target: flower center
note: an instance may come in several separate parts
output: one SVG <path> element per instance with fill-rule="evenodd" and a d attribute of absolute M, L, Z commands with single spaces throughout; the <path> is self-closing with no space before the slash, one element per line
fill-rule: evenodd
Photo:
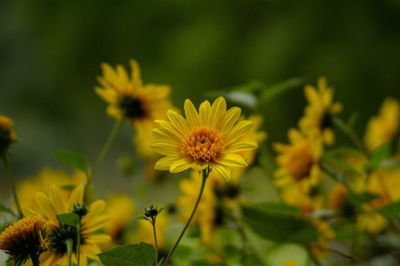
<path fill-rule="evenodd" d="M 206 163 L 214 161 L 218 156 L 224 149 L 224 142 L 220 134 L 217 130 L 205 127 L 202 127 L 193 129 L 187 137 L 183 141 L 182 153 L 186 154 L 188 156 L 193 160 L 202 163 Z"/>
<path fill-rule="evenodd" d="M 56 228 L 53 233 L 50 237 L 50 248 L 59 254 L 65 254 L 67 251 L 66 240 L 68 239 L 72 239 L 73 241 L 73 250 L 76 251 L 77 239 L 77 232 L 75 227 L 63 224 Z M 81 234 L 80 237 L 80 243 L 82 244 L 85 242 Z"/>
<path fill-rule="evenodd" d="M 131 119 L 140 119 L 146 117 L 147 113 L 142 99 L 131 96 L 124 96 L 120 99 L 119 106 L 124 112 L 125 116 Z"/>
<path fill-rule="evenodd" d="M 289 175 L 295 179 L 296 181 L 300 181 L 308 176 L 310 173 L 311 168 L 313 164 L 313 158 L 308 142 L 302 142 L 294 146 L 293 149 L 289 155 L 288 162 L 288 171 Z"/>

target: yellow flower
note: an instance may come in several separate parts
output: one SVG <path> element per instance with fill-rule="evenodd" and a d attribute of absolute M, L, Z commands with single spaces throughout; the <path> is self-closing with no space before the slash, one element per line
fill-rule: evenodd
<path fill-rule="evenodd" d="M 367 232 L 371 234 L 376 234 L 380 233 L 383 229 L 387 227 L 389 223 L 385 217 L 379 213 L 371 210 L 361 214 L 357 216 L 356 227 L 357 230 Z"/>
<path fill-rule="evenodd" d="M 305 88 L 305 95 L 309 105 L 305 108 L 303 117 L 300 119 L 299 124 L 300 130 L 307 135 L 317 137 L 322 137 L 323 142 L 328 145 L 332 145 L 334 142 L 334 134 L 332 128 L 332 121 L 333 117 L 342 111 L 342 107 L 341 103 L 333 101 L 333 91 L 327 84 L 327 80 L 322 76 L 318 81 L 318 89 L 308 84 Z"/>
<path fill-rule="evenodd" d="M 81 240 L 80 251 L 80 265 L 87 266 L 87 259 L 99 260 L 97 256 L 100 251 L 98 245 L 110 241 L 110 236 L 98 231 L 105 228 L 107 224 L 108 216 L 104 215 L 105 202 L 101 200 L 94 201 L 88 208 L 83 201 L 83 197 L 84 189 L 82 185 L 77 186 L 72 192 L 69 198 L 65 200 L 63 191 L 54 185 L 51 185 L 48 196 L 42 192 L 36 193 L 36 198 L 38 209 L 31 210 L 47 220 L 48 224 L 49 246 L 49 250 L 41 255 L 40 260 L 42 266 L 55 265 L 66 266 L 68 262 L 66 244 L 66 240 L 72 238 L 74 244 L 72 260 L 76 264 L 77 256 L 76 251 L 77 235 L 76 228 L 59 222 L 56 216 L 60 214 L 73 212 L 79 215 L 81 219 L 81 229 L 80 236 Z"/>
<path fill-rule="evenodd" d="M 367 127 L 366 134 L 364 139 L 367 147 L 370 151 L 372 151 L 378 148 L 382 145 L 388 142 L 395 137 L 399 130 L 400 114 L 400 106 L 399 102 L 395 99 L 391 98 L 387 98 L 382 105 L 379 112 L 379 115 L 374 117 L 369 120 Z"/>
<path fill-rule="evenodd" d="M 322 209 L 323 205 L 323 199 L 321 195 L 311 196 L 302 189 L 298 185 L 294 184 L 290 184 L 283 187 L 280 193 L 282 201 L 290 205 L 295 206 L 301 209 L 303 213 L 311 213 L 318 210 Z"/>
<path fill-rule="evenodd" d="M 167 98 L 170 93 L 170 87 L 165 85 L 159 85 L 149 84 L 143 85 L 140 74 L 140 70 L 138 64 L 135 60 L 131 60 L 130 63 L 132 71 L 130 77 L 125 69 L 121 65 L 117 65 L 115 70 L 108 64 L 102 64 L 103 76 L 98 78 L 101 87 L 96 87 L 95 91 L 102 99 L 108 103 L 107 113 L 112 117 L 117 119 L 122 118 L 123 115 L 131 121 L 136 126 L 145 123 L 152 123 L 154 119 L 163 119 L 167 110 L 171 107 L 171 103 Z"/>
<path fill-rule="evenodd" d="M 70 195 L 73 188 L 80 184 L 84 183 L 86 179 L 85 174 L 81 172 L 77 172 L 72 176 L 68 175 L 66 172 L 49 168 L 43 168 L 36 176 L 26 179 L 22 180 L 17 183 L 17 193 L 19 197 L 20 203 L 23 210 L 25 212 L 30 209 L 37 209 L 37 205 L 35 197 L 36 192 L 47 192 L 49 187 L 54 184 L 65 189 L 63 189 L 64 199 L 67 199 Z"/>
<path fill-rule="evenodd" d="M 114 195 L 107 199 L 107 207 L 106 212 L 110 218 L 107 224 L 106 229 L 109 234 L 112 238 L 115 243 L 120 243 L 123 239 L 124 231 L 128 228 L 129 224 L 133 221 L 135 209 L 132 199 L 127 195 L 122 194 L 118 195 Z"/>
<path fill-rule="evenodd" d="M 327 250 L 329 242 L 335 238 L 335 231 L 333 230 L 328 222 L 320 219 L 317 219 L 312 221 L 319 234 L 319 236 L 317 242 L 311 243 L 310 246 L 310 250 L 314 257 L 318 258 L 316 259 L 321 259 L 325 258 L 328 254 L 328 250 Z"/>
<path fill-rule="evenodd" d="M 15 265 L 19 265 L 19 263 L 23 263 L 30 258 L 38 258 L 41 253 L 47 249 L 47 244 L 44 239 L 46 235 L 46 224 L 44 220 L 39 217 L 34 216 L 32 217 L 26 217 L 19 220 L 5 229 L 0 236 L 0 249 L 11 255 L 13 257 Z"/>
<path fill-rule="evenodd" d="M 295 260 L 291 259 L 287 261 L 284 266 L 297 266 L 297 264 Z"/>
<path fill-rule="evenodd" d="M 0 115 L 0 155 L 2 155 L 7 151 L 9 146 L 14 142 L 16 141 L 16 135 L 14 131 L 12 129 L 13 121 L 7 117 L 5 116 Z"/>
<path fill-rule="evenodd" d="M 278 167 L 277 171 L 275 172 L 276 180 L 276 185 L 279 187 L 283 187 L 294 183 L 300 186 L 305 192 L 309 191 L 311 187 L 317 185 L 320 180 L 321 172 L 318 165 L 322 152 L 322 143 L 317 139 L 313 139 L 307 138 L 298 131 L 292 128 L 288 133 L 290 144 L 274 144 L 274 148 L 279 154 L 276 159 Z"/>
<path fill-rule="evenodd" d="M 217 221 L 217 199 L 212 188 L 211 183 L 204 188 L 203 195 L 198 207 L 197 211 L 191 223 L 198 225 L 200 230 L 200 239 L 203 245 L 211 245 L 212 243 L 213 236 Z M 193 171 L 190 179 L 184 179 L 179 182 L 179 187 L 182 194 L 177 198 L 177 204 L 178 212 L 183 221 L 187 221 L 190 215 L 197 198 L 199 188 L 201 184 L 201 177 L 199 172 Z"/>
<path fill-rule="evenodd" d="M 133 243 L 142 241 L 151 244 L 155 244 L 154 240 L 153 229 L 152 225 L 149 221 L 145 220 L 138 220 L 136 229 L 134 233 L 128 238 L 128 242 L 132 242 Z M 170 225 L 170 219 L 167 211 L 164 210 L 157 214 L 156 223 L 156 229 L 158 249 L 161 250 L 165 250 L 166 245 L 167 241 L 166 231 Z"/>
<path fill-rule="evenodd" d="M 169 110 L 167 114 L 168 120 L 156 120 L 160 127 L 153 130 L 154 141 L 152 147 L 159 153 L 166 156 L 157 161 L 155 168 L 159 170 L 168 170 L 172 173 L 177 173 L 192 168 L 196 170 L 200 170 L 209 167 L 214 171 L 227 179 L 230 179 L 230 167 L 243 167 L 247 166 L 247 162 L 237 153 L 247 150 L 255 149 L 257 145 L 255 141 L 247 141 L 241 140 L 248 132 L 251 128 L 253 123 L 247 120 L 237 122 L 240 116 L 240 108 L 234 107 L 227 110 L 225 99 L 220 97 L 214 101 L 212 105 L 206 100 L 201 104 L 198 113 L 190 100 L 186 100 L 184 106 L 186 119 L 173 110 Z"/>

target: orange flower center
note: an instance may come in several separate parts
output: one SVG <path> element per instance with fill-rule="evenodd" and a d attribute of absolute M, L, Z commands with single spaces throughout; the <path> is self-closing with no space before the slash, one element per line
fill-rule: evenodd
<path fill-rule="evenodd" d="M 224 151 L 224 142 L 220 134 L 217 130 L 211 128 L 205 127 L 200 127 L 192 130 L 188 135 L 183 141 L 182 152 L 191 158 L 192 160 L 201 162 L 202 163 L 207 163 L 212 161 L 216 159 L 220 152 Z"/>
<path fill-rule="evenodd" d="M 309 174 L 313 164 L 313 158 L 308 142 L 301 142 L 293 147 L 288 157 L 288 162 L 287 167 L 289 175 L 297 181 L 299 181 L 307 177 Z"/>

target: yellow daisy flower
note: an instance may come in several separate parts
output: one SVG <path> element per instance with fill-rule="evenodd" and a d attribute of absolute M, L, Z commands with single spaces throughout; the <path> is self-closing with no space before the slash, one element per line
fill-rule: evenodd
<path fill-rule="evenodd" d="M 192 224 L 198 225 L 200 230 L 200 240 L 203 245 L 212 245 L 213 234 L 217 223 L 217 199 L 214 193 L 212 184 L 210 181 L 209 185 L 204 187 L 203 195 L 198 207 L 196 214 L 192 220 Z M 200 187 L 201 179 L 200 173 L 194 170 L 191 175 L 190 179 L 184 179 L 179 182 L 179 187 L 182 194 L 177 198 L 177 206 L 179 215 L 183 221 L 187 221 L 187 220 L 191 213 L 192 209 L 197 197 L 198 189 Z"/>
<path fill-rule="evenodd" d="M 308 84 L 305 88 L 305 95 L 309 105 L 305 108 L 303 117 L 299 120 L 299 128 L 304 134 L 317 137 L 321 136 L 324 143 L 331 146 L 334 142 L 334 135 L 332 127 L 332 118 L 341 112 L 343 108 L 341 103 L 333 101 L 333 91 L 327 84 L 327 80 L 322 76 L 318 81 L 318 89 Z"/>
<path fill-rule="evenodd" d="M 382 105 L 379 112 L 379 116 L 372 117 L 368 123 L 365 138 L 364 138 L 367 148 L 371 151 L 375 150 L 395 137 L 399 133 L 400 113 L 400 106 L 399 102 L 395 99 L 391 98 L 387 98 Z"/>
<path fill-rule="evenodd" d="M 76 248 L 77 238 L 77 233 L 76 228 L 59 222 L 56 216 L 60 214 L 73 212 L 77 214 L 81 217 L 81 229 L 80 236 L 81 240 L 80 251 L 80 265 L 87 266 L 88 259 L 99 260 L 97 254 L 101 252 L 98 245 L 110 241 L 110 236 L 98 231 L 105 228 L 107 224 L 108 218 L 103 212 L 105 208 L 105 202 L 101 200 L 94 201 L 88 208 L 83 202 L 84 189 L 82 185 L 77 186 L 72 192 L 70 196 L 66 201 L 62 190 L 53 184 L 49 190 L 48 196 L 42 192 L 36 193 L 36 198 L 38 209 L 31 210 L 46 219 L 48 224 L 49 246 L 49 250 L 40 256 L 41 265 L 45 266 L 56 265 L 65 266 L 68 264 L 66 240 L 72 238 L 74 245 L 72 257 L 74 264 L 77 260 Z"/>
<path fill-rule="evenodd" d="M 47 192 L 49 187 L 54 184 L 60 187 L 66 188 L 63 191 L 64 199 L 68 199 L 70 195 L 73 188 L 80 184 L 84 184 L 86 180 L 85 174 L 81 172 L 77 172 L 71 176 L 66 173 L 66 172 L 49 168 L 45 168 L 40 171 L 35 176 L 22 180 L 17 183 L 17 191 L 22 209 L 25 212 L 30 209 L 37 209 L 37 204 L 35 198 L 36 192 Z"/>
<path fill-rule="evenodd" d="M 168 120 L 156 120 L 160 127 L 153 130 L 154 141 L 152 145 L 155 151 L 165 156 L 156 162 L 155 168 L 159 170 L 168 170 L 172 173 L 177 173 L 192 168 L 196 170 L 200 170 L 209 167 L 213 170 L 227 179 L 230 179 L 230 167 L 244 167 L 248 165 L 246 161 L 237 153 L 247 150 L 255 149 L 258 145 L 253 141 L 247 141 L 241 140 L 248 132 L 252 126 L 253 122 L 246 120 L 237 122 L 240 116 L 240 108 L 234 107 L 227 110 L 225 99 L 221 96 L 211 104 L 205 100 L 200 106 L 198 113 L 191 101 L 187 99 L 184 106 L 185 114 L 185 118 L 173 110 L 169 110 L 167 114 Z"/>
<path fill-rule="evenodd" d="M 108 64 L 102 64 L 103 76 L 98 78 L 100 86 L 95 88 L 96 93 L 105 101 L 110 105 L 107 108 L 107 113 L 112 117 L 119 119 L 124 115 L 127 118 L 136 126 L 145 123 L 151 123 L 155 119 L 163 119 L 167 110 L 172 107 L 168 97 L 170 93 L 170 87 L 165 85 L 159 85 L 149 84 L 143 85 L 140 74 L 140 70 L 138 64 L 135 60 L 130 60 L 131 72 L 130 77 L 123 66 L 119 65 L 114 69 Z"/>
<path fill-rule="evenodd" d="M 124 238 L 123 234 L 133 220 L 134 216 L 135 208 L 133 201 L 128 195 L 122 194 L 114 195 L 110 196 L 107 200 L 107 205 L 106 212 L 110 218 L 106 226 L 106 230 L 113 240 L 113 244 L 121 244 Z"/>
<path fill-rule="evenodd" d="M 298 207 L 303 213 L 308 214 L 323 208 L 323 204 L 324 202 L 322 196 L 320 195 L 311 196 L 307 193 L 299 186 L 295 184 L 291 184 L 283 187 L 280 192 L 280 196 L 283 202 L 290 205 Z"/>
<path fill-rule="evenodd" d="M 2 115 L 0 115 L 0 155 L 2 155 L 7 151 L 9 146 L 14 142 L 16 141 L 16 135 L 14 131 L 12 129 L 13 121 L 7 117 Z"/>
<path fill-rule="evenodd" d="M 19 265 L 19 263 L 25 263 L 29 258 L 37 264 L 38 262 L 39 255 L 47 249 L 47 244 L 44 239 L 46 235 L 46 222 L 40 217 L 32 216 L 34 217 L 26 217 L 19 220 L 5 229 L 0 236 L 0 250 L 4 250 L 7 254 L 12 255 L 15 265 Z"/>
<path fill-rule="evenodd" d="M 317 185 L 320 179 L 321 173 L 318 163 L 322 154 L 322 144 L 320 140 L 307 138 L 298 131 L 292 128 L 288 133 L 290 144 L 280 144 L 278 143 L 274 144 L 274 149 L 279 153 L 276 159 L 278 167 L 277 171 L 275 172 L 276 180 L 276 184 L 279 188 L 293 183 L 299 185 L 305 192 L 309 191 L 311 187 Z"/>

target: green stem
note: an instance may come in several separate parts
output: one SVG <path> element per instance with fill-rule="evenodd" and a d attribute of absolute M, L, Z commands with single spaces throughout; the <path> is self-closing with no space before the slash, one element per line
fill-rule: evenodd
<path fill-rule="evenodd" d="M 73 239 L 67 239 L 66 242 L 67 251 L 68 261 L 68 266 L 72 266 L 72 255 L 73 243 Z"/>
<path fill-rule="evenodd" d="M 92 180 L 95 175 L 99 169 L 109 150 L 111 146 L 114 142 L 119 131 L 120 131 L 124 117 L 122 116 L 121 118 L 117 119 L 109 135 L 108 136 L 106 141 L 102 147 L 102 148 L 98 156 L 95 161 L 93 169 L 88 173 L 87 174 L 87 182 L 85 188 L 85 199 L 89 198 L 88 197 L 88 194 L 91 189 L 92 185 Z"/>
<path fill-rule="evenodd" d="M 156 249 L 155 266 L 157 266 L 158 260 L 158 244 L 156 232 L 156 217 L 153 217 L 151 223 L 152 221 L 153 233 L 154 237 L 154 241 Z"/>
<path fill-rule="evenodd" d="M 15 203 L 17 207 L 18 212 L 21 219 L 24 216 L 22 210 L 19 200 L 16 187 L 14 178 L 12 170 L 7 158 L 7 155 L 3 155 L 2 157 L 7 176 L 11 185 L 12 189 L 12 191 Z"/>
<path fill-rule="evenodd" d="M 36 255 L 32 255 L 31 258 L 30 256 L 32 263 L 33 266 L 38 266 L 40 265 L 39 260 L 39 256 L 35 254 Z"/>
<path fill-rule="evenodd" d="M 338 118 L 334 118 L 333 121 L 334 125 L 336 126 L 352 140 L 354 144 L 364 155 L 368 156 L 368 152 L 363 144 L 363 143 L 357 133 L 347 124 L 345 122 Z"/>
<path fill-rule="evenodd" d="M 182 231 L 174 245 L 168 254 L 162 265 L 163 266 L 167 265 L 170 259 L 178 245 L 191 222 L 192 218 L 193 218 L 201 199 L 203 193 L 207 178 L 210 172 L 209 168 L 202 170 L 202 181 L 199 194 L 191 214 Z"/>
<path fill-rule="evenodd" d="M 101 150 L 99 155 L 96 160 L 94 166 L 92 173 L 92 176 L 94 176 L 95 172 L 98 170 L 102 163 L 105 157 L 114 141 L 117 135 L 120 130 L 123 123 L 123 117 L 122 117 L 118 119 L 117 119 L 106 141 Z"/>
<path fill-rule="evenodd" d="M 80 222 L 81 224 L 80 220 L 76 227 L 77 233 L 77 242 L 76 246 L 77 258 L 77 266 L 81 265 L 80 264 L 80 249 L 81 239 L 81 235 L 80 230 L 81 232 L 81 227 Z"/>

